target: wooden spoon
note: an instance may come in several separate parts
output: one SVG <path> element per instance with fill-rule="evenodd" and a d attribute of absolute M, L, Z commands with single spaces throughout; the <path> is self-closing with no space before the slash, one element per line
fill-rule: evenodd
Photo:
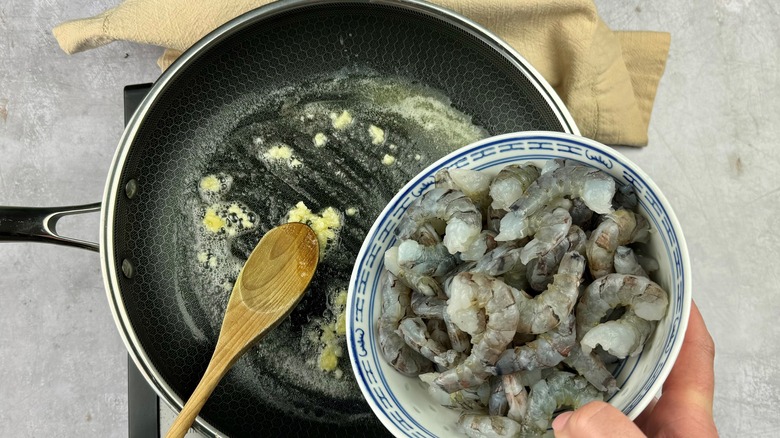
<path fill-rule="evenodd" d="M 319 257 L 319 246 L 315 233 L 307 226 L 300 223 L 288 223 L 275 228 L 264 235 L 247 260 L 237 279 L 229 300 L 215 350 L 203 377 L 167 433 L 166 438 L 184 437 L 217 384 L 239 357 L 288 315 L 302 297 L 315 271 Z"/>

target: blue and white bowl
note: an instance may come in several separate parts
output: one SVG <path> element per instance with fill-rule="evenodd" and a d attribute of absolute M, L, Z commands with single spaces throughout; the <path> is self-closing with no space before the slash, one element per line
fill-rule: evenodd
<path fill-rule="evenodd" d="M 652 278 L 670 293 L 669 309 L 641 354 L 626 360 L 615 372 L 620 391 L 608 401 L 633 419 L 640 413 L 660 390 L 680 350 L 689 315 L 691 300 L 691 269 L 687 249 L 680 225 L 670 205 L 654 182 L 635 164 L 613 149 L 594 141 L 573 135 L 554 132 L 521 132 L 488 138 L 460 149 L 444 157 L 420 173 L 399 192 L 382 212 L 367 235 L 357 259 L 350 282 L 347 310 L 347 342 L 352 367 L 363 394 L 377 416 L 396 437 L 451 437 L 457 430 L 458 412 L 437 405 L 418 378 L 405 377 L 388 365 L 381 356 L 378 344 L 377 325 L 381 306 L 380 275 L 384 267 L 382 254 L 396 242 L 395 231 L 401 217 L 412 202 L 433 186 L 435 172 L 443 168 L 466 168 L 496 173 L 503 167 L 512 163 L 531 162 L 540 165 L 546 160 L 563 158 L 598 168 L 613 176 L 619 184 L 633 184 L 639 198 L 641 211 L 650 221 L 653 232 L 647 251 L 659 262 L 660 268 Z"/>

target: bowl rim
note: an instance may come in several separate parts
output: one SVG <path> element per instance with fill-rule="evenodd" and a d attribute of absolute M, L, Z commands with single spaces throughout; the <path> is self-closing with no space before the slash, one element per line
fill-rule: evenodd
<path fill-rule="evenodd" d="M 528 141 L 538 139 L 576 143 L 595 149 L 609 158 L 619 162 L 634 173 L 637 178 L 653 193 L 668 218 L 676 237 L 681 259 L 683 288 L 680 318 L 669 353 L 663 366 L 653 382 L 641 398 L 626 415 L 632 420 L 636 418 L 660 392 L 680 352 L 687 328 L 692 302 L 692 280 L 691 265 L 686 241 L 678 218 L 666 197 L 655 182 L 635 163 L 623 154 L 611 147 L 586 137 L 554 131 L 522 131 L 493 136 L 480 140 L 453 151 L 439 159 L 418 173 L 400 189 L 396 193 L 376 218 L 365 238 L 356 259 L 349 283 L 346 313 L 346 336 L 348 352 L 351 366 L 363 396 L 376 416 L 388 430 L 396 436 L 408 436 L 393 423 L 382 408 L 376 404 L 363 380 L 356 377 L 362 375 L 354 345 L 354 306 L 352 305 L 359 272 L 367 251 L 385 217 L 392 212 L 391 206 L 395 205 L 415 187 L 421 184 L 429 173 L 435 170 L 457 162 L 454 158 L 495 143 L 504 143 L 508 140 Z M 599 161 L 598 157 L 587 157 L 594 161 Z"/>

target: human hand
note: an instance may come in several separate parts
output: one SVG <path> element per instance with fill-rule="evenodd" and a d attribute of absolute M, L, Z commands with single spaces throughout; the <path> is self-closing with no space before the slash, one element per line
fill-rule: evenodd
<path fill-rule="evenodd" d="M 591 402 L 573 412 L 561 413 L 552 424 L 556 438 L 585 438 L 608 437 L 635 438 L 647 436 L 652 437 L 717 437 L 718 433 L 713 420 L 712 410 L 714 386 L 714 364 L 715 346 L 697 307 L 693 302 L 687 329 L 681 350 L 674 366 L 663 386 L 662 395 L 658 401 L 650 404 L 635 422 L 631 422 L 622 412 L 605 402 Z"/>

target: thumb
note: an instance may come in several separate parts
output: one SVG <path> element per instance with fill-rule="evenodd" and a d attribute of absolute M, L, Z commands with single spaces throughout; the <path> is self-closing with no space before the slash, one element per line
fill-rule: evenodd
<path fill-rule="evenodd" d="M 645 436 L 633 422 L 621 412 L 607 403 L 599 401 L 589 403 L 574 411 L 562 413 L 552 422 L 555 438 L 606 438 L 610 437 L 621 438 L 637 438 Z"/>

